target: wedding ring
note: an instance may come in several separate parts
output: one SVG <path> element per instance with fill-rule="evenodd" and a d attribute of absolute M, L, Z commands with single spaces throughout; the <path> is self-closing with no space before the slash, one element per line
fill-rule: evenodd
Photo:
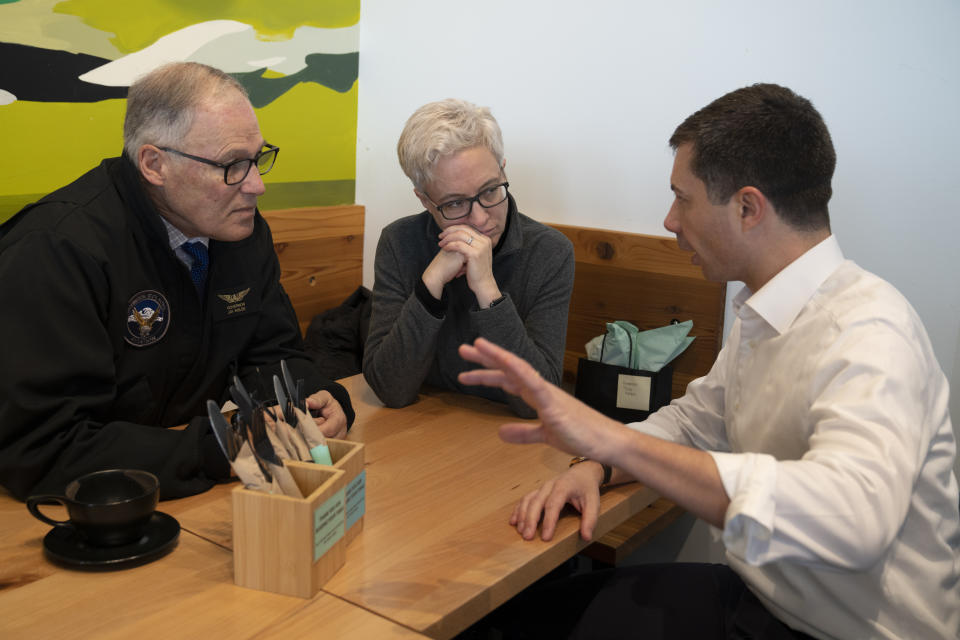
<path fill-rule="evenodd" d="M 468 235 L 468 238 L 466 242 L 468 245 L 472 245 L 473 239 L 474 239 L 472 235 Z"/>

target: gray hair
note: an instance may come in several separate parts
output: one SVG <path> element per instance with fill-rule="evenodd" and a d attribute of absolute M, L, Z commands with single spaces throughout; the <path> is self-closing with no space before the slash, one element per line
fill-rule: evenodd
<path fill-rule="evenodd" d="M 193 62 L 175 62 L 163 65 L 136 80 L 129 88 L 124 126 L 124 152 L 129 159 L 135 162 L 138 150 L 145 144 L 154 144 L 158 146 L 173 146 L 182 141 L 192 126 L 197 107 L 205 101 L 234 89 L 246 98 L 246 91 L 236 79 L 216 68 Z"/>
<path fill-rule="evenodd" d="M 421 189 L 432 180 L 433 171 L 440 158 L 469 148 L 483 147 L 489 150 L 499 164 L 503 164 L 503 142 L 500 127 L 487 107 L 481 107 L 466 101 L 453 98 L 426 104 L 415 111 L 408 120 L 399 138 L 397 149 L 399 161 L 403 171 L 413 183 L 416 188 Z"/>

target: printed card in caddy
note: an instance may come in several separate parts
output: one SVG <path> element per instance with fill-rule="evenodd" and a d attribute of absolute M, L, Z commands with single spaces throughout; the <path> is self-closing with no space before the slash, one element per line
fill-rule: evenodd
<path fill-rule="evenodd" d="M 333 463 L 333 467 L 344 471 L 346 475 L 345 510 L 346 541 L 348 545 L 363 529 L 363 524 L 365 509 L 366 474 L 364 469 L 365 461 L 364 444 L 352 441 L 329 439 L 327 441 Z"/>

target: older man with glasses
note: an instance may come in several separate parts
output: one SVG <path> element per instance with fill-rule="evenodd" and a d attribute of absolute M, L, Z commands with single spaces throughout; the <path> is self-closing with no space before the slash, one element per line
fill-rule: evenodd
<path fill-rule="evenodd" d="M 8 344 L 0 356 L 0 483 L 21 500 L 32 493 L 58 493 L 71 479 L 95 470 L 119 467 L 149 470 L 160 478 L 161 499 L 200 493 L 230 473 L 204 415 L 207 399 L 225 399 L 228 382 L 237 374 L 249 389 L 264 389 L 284 359 L 295 377 L 304 379 L 317 422 L 328 436 L 343 436 L 354 416 L 349 397 L 341 386 L 324 378 L 304 351 L 297 319 L 279 280 L 279 268 L 269 229 L 257 210 L 257 197 L 265 191 L 261 176 L 272 169 L 280 149 L 265 141 L 245 91 L 232 77 L 205 65 L 175 62 L 149 73 L 129 87 L 123 157 L 108 159 L 79 179 L 22 210 L 0 228 L 0 333 Z M 163 428 L 189 423 L 184 430 Z"/>
<path fill-rule="evenodd" d="M 562 234 L 520 213 L 508 190 L 501 130 L 488 109 L 460 100 L 450 99 L 421 106 L 408 120 L 398 142 L 399 161 L 425 211 L 393 222 L 382 231 L 376 254 L 372 312 L 362 370 L 368 383 L 387 406 L 398 407 L 414 403 L 422 383 L 504 401 L 519 415 L 529 417 L 535 414 L 521 399 L 498 390 L 459 384 L 456 375 L 472 366 L 456 355 L 459 344 L 482 336 L 524 357 L 546 379 L 559 384 L 562 370 L 568 308 L 574 277 L 573 245 Z"/>

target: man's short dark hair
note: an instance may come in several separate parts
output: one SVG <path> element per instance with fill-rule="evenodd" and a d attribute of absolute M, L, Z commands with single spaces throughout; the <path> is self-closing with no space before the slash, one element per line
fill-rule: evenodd
<path fill-rule="evenodd" d="M 692 172 L 706 184 L 708 196 L 715 205 L 725 203 L 743 186 L 752 186 L 764 193 L 784 221 L 799 230 L 808 231 L 829 228 L 828 202 L 832 194 L 831 182 L 836 162 L 836 155 L 829 132 L 821 116 L 810 101 L 781 86 L 773 84 L 755 84 L 726 94 L 690 116 L 675 130 L 669 142 L 673 150 L 692 142 Z"/>

